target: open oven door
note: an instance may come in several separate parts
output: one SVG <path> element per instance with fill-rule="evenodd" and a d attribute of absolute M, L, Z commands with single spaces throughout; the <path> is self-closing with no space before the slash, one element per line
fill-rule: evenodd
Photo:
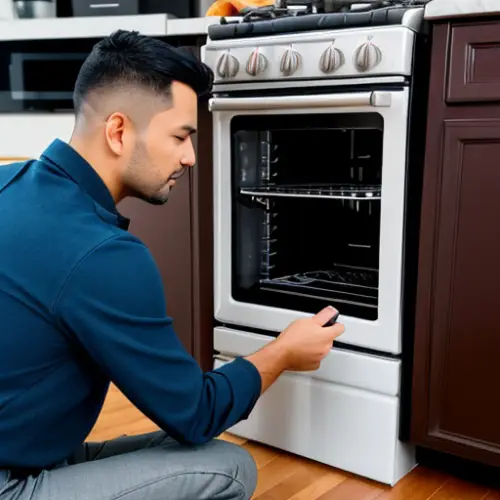
<path fill-rule="evenodd" d="M 398 88 L 361 92 L 309 93 L 304 88 L 300 95 L 273 95 L 249 97 L 216 97 L 210 101 L 214 119 L 214 162 L 215 318 L 225 325 L 277 333 L 297 318 L 310 315 L 330 304 L 339 309 L 346 331 L 342 338 L 343 343 L 397 355 L 401 352 L 401 320 L 409 90 L 402 85 Z"/>

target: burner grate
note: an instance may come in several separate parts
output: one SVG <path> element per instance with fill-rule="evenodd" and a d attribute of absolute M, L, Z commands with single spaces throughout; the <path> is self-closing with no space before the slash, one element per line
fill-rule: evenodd
<path fill-rule="evenodd" d="M 276 0 L 275 5 L 269 6 L 243 9 L 241 12 L 243 22 L 252 22 L 277 19 L 287 17 L 296 17 L 311 14 L 368 12 L 380 9 L 395 8 L 408 8 L 426 5 L 431 0 Z"/>
<path fill-rule="evenodd" d="M 304 32 L 359 28 L 366 27 L 404 25 L 418 31 L 422 17 L 423 7 L 429 0 L 281 0 L 281 2 L 271 6 L 249 8 L 242 10 L 238 19 L 230 19 L 222 18 L 219 25 L 211 25 L 208 30 L 209 37 L 212 41 L 228 39 L 258 37 L 263 36 L 293 34 Z M 412 9 L 416 15 L 406 16 Z"/>

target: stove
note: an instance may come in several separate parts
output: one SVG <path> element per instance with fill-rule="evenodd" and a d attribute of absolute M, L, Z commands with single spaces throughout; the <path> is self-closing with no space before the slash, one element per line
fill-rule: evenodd
<path fill-rule="evenodd" d="M 281 0 L 272 7 L 245 11 L 238 20 L 211 26 L 202 58 L 216 73 L 210 108 L 213 116 L 214 284 L 214 366 L 261 349 L 296 319 L 309 316 L 328 304 L 337 307 L 347 332 L 336 342 L 319 370 L 309 373 L 284 373 L 259 401 L 249 417 L 229 430 L 234 433 L 393 486 L 416 465 L 414 448 L 404 440 L 410 392 L 403 375 L 406 362 L 412 359 L 407 325 L 411 325 L 415 272 L 406 264 L 417 261 L 419 180 L 423 166 L 430 46 L 422 1 Z M 332 232 L 332 244 L 322 234 Z"/>

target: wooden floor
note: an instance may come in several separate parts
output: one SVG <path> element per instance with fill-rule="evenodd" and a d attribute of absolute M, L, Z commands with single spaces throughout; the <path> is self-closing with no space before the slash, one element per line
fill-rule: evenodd
<path fill-rule="evenodd" d="M 392 489 L 382 485 L 270 448 L 226 434 L 220 438 L 231 441 L 247 449 L 254 457 L 259 470 L 258 486 L 253 499 L 268 500 L 428 500 L 500 500 L 500 491 L 492 491 L 484 486 L 465 482 L 436 471 L 419 467 L 406 477 Z M 105 440 L 125 434 L 137 434 L 157 430 L 156 426 L 131 405 L 116 388 L 112 387 L 100 418 L 88 440 Z"/>

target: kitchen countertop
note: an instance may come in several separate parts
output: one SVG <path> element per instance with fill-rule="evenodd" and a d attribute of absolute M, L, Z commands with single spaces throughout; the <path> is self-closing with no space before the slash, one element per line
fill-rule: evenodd
<path fill-rule="evenodd" d="M 431 2 L 425 6 L 425 19 L 434 19 L 458 17 L 475 16 L 479 15 L 483 16 L 496 14 L 500 14 L 500 0 L 431 0 Z"/>
<path fill-rule="evenodd" d="M 101 38 L 118 29 L 135 30 L 143 34 L 153 36 L 178 36 L 201 35 L 207 34 L 208 28 L 211 24 L 216 24 L 220 23 L 220 17 L 189 18 L 185 19 L 170 18 L 165 14 L 147 14 L 132 16 L 107 16 L 37 19 L 0 20 L 0 41 L 29 40 L 57 39 L 92 38 Z"/>
<path fill-rule="evenodd" d="M 209 25 L 220 23 L 220 17 L 206 17 L 179 19 L 170 17 L 166 14 L 142 14 L 144 15 L 116 16 L 77 17 L 65 18 L 0 20 L 0 41 L 19 40 L 93 38 L 100 38 L 109 34 L 116 29 L 136 30 L 146 35 L 155 36 L 175 36 L 206 35 Z M 500 14 L 500 0 L 431 0 L 425 9 L 425 19 L 433 19 Z"/>

